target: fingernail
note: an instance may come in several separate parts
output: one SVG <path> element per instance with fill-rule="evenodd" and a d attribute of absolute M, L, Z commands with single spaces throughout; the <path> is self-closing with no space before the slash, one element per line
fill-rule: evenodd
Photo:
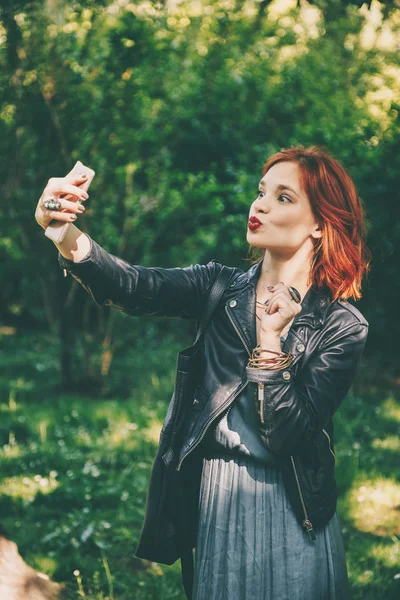
<path fill-rule="evenodd" d="M 72 220 L 76 220 L 77 218 L 77 216 L 76 215 L 72 215 L 71 218 Z"/>
<path fill-rule="evenodd" d="M 84 199 L 88 199 L 89 197 L 88 193 L 84 191 L 82 192 L 82 196 Z"/>

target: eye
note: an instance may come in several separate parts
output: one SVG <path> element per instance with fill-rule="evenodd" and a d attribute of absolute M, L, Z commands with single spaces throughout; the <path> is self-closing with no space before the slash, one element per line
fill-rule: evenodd
<path fill-rule="evenodd" d="M 278 197 L 278 201 L 280 198 L 285 198 L 291 203 L 292 203 L 291 199 L 287 196 L 285 195 L 281 195 Z"/>
<path fill-rule="evenodd" d="M 285 198 L 290 203 L 292 203 L 292 201 L 288 196 L 284 195 L 280 195 L 278 198 L 279 201 L 281 198 Z M 261 197 L 261 195 L 265 195 L 265 192 L 261 191 L 263 190 L 258 190 L 258 197 Z M 287 202 L 282 202 L 285 203 Z"/>

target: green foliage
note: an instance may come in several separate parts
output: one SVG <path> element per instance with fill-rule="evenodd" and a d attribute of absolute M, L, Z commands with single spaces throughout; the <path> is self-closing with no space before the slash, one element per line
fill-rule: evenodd
<path fill-rule="evenodd" d="M 59 311 L 70 282 L 57 285 L 61 278 L 52 245 L 43 236 L 33 218 L 35 204 L 48 178 L 66 173 L 78 158 L 97 170 L 87 210 L 78 223 L 111 252 L 137 263 L 176 266 L 215 259 L 246 268 L 246 218 L 264 162 L 276 149 L 294 144 L 323 143 L 350 171 L 361 190 L 370 225 L 370 243 L 375 260 L 371 283 L 381 290 L 381 274 L 391 270 L 398 229 L 392 214 L 399 206 L 388 207 L 399 165 L 399 64 L 395 41 L 400 17 L 394 3 L 381 5 L 333 2 L 269 2 L 221 0 L 189 2 L 58 2 L 18 3 L 1 10 L 0 58 L 1 74 L 0 148 L 5 159 L 1 164 L 2 196 L 0 250 L 10 261 L 2 269 L 4 300 L 3 319 L 56 328 Z M 380 295 L 365 303 L 365 311 L 382 306 L 385 326 L 370 329 L 377 342 L 391 320 L 390 299 Z M 71 314 L 79 313 L 84 296 L 78 294 Z"/>

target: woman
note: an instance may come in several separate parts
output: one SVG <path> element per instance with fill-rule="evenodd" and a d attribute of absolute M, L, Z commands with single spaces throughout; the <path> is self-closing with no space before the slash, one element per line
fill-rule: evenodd
<path fill-rule="evenodd" d="M 202 468 L 199 493 L 196 497 L 196 564 L 191 593 L 196 600 L 293 600 L 343 600 L 349 597 L 347 569 L 339 516 L 336 509 L 335 461 L 332 418 L 350 388 L 367 339 L 369 323 L 347 298 L 361 298 L 361 280 L 369 268 L 369 252 L 364 243 L 365 230 L 363 209 L 352 180 L 344 168 L 322 148 L 298 146 L 276 153 L 266 163 L 255 200 L 250 207 L 247 240 L 251 247 L 260 249 L 263 257 L 246 272 L 233 267 L 230 284 L 204 335 L 204 367 L 187 420 L 185 434 L 178 453 L 166 452 L 162 458 L 177 472 L 195 456 L 200 456 Z M 132 265 L 108 253 L 89 237 L 72 226 L 66 239 L 59 246 L 59 261 L 91 294 L 99 305 L 110 305 L 136 316 L 143 314 L 198 319 L 204 309 L 207 294 L 223 266 L 217 262 L 174 269 L 150 268 Z M 52 218 L 67 221 L 82 210 L 73 203 L 60 200 L 61 208 L 72 212 L 46 211 L 43 203 L 65 191 L 85 200 L 77 186 L 82 180 L 51 179 L 38 204 L 36 218 L 44 229 Z M 168 558 L 157 558 L 151 520 L 145 522 L 136 555 L 169 563 Z M 150 487 L 148 503 L 154 501 L 155 487 Z"/>

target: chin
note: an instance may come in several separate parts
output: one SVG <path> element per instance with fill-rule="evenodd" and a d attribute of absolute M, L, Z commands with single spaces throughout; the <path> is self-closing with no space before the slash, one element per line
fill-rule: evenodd
<path fill-rule="evenodd" d="M 247 242 L 253 246 L 258 247 L 265 247 L 259 235 L 258 236 L 255 232 L 251 232 L 250 229 L 247 233 L 246 238 Z"/>

